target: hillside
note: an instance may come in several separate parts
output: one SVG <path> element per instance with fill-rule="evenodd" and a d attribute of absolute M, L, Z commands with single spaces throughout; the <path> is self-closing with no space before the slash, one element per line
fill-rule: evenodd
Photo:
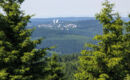
<path fill-rule="evenodd" d="M 35 30 L 32 35 L 32 39 L 43 38 L 45 38 L 44 39 L 41 45 L 38 45 L 38 48 L 43 48 L 53 46 L 54 46 L 55 44 L 56 48 L 52 50 L 59 53 L 59 54 L 70 53 L 75 53 L 80 52 L 83 47 L 85 43 L 94 43 L 96 42 L 91 39 L 97 34 L 102 34 L 102 28 L 98 21 L 97 22 L 94 18 L 81 17 L 77 18 L 56 18 L 36 19 L 32 19 L 30 24 L 29 22 L 27 29 L 28 28 L 34 28 L 35 26 Z"/>

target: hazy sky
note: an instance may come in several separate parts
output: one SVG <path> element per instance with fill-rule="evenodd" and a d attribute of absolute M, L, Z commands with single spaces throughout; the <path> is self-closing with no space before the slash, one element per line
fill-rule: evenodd
<path fill-rule="evenodd" d="M 96 13 L 100 11 L 102 7 L 101 5 L 104 0 L 25 0 L 25 1 L 22 5 L 22 10 L 25 10 L 25 13 L 30 14 L 35 14 L 35 18 L 39 18 L 56 17 L 91 17 L 95 15 Z M 114 10 L 118 11 L 121 15 L 122 16 L 127 16 L 130 11 L 130 0 L 110 0 L 110 1 L 115 3 L 115 5 Z"/>

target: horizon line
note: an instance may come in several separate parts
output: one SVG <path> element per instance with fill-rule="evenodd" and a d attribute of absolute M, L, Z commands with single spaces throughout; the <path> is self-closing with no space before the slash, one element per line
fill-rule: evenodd
<path fill-rule="evenodd" d="M 52 18 L 96 18 L 93 16 L 87 16 L 89 17 L 85 16 L 84 17 L 82 16 L 63 16 L 65 17 L 61 16 L 63 17 L 33 17 L 30 19 L 38 19 L 45 18 L 43 19 Z M 120 17 L 123 18 L 129 18 L 126 16 L 122 16 L 124 17 Z"/>

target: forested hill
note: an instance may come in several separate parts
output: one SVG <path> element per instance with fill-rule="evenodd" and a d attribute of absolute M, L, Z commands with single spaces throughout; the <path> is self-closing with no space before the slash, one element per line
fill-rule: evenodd
<path fill-rule="evenodd" d="M 44 39 L 41 45 L 38 46 L 38 48 L 42 48 L 47 47 L 56 46 L 56 48 L 52 50 L 52 51 L 56 52 L 60 54 L 75 53 L 80 52 L 82 50 L 85 43 L 94 43 L 96 42 L 92 40 L 93 37 L 98 34 L 102 34 L 102 27 L 100 23 L 92 17 L 71 17 L 67 18 L 43 18 L 31 19 L 31 23 L 28 24 L 27 28 L 34 28 L 35 26 L 35 30 L 32 35 L 32 39 L 36 39 L 42 37 L 40 38 L 44 38 Z M 123 19 L 127 20 L 126 18 Z"/>
<path fill-rule="evenodd" d="M 94 43 L 94 41 L 92 41 L 92 38 L 97 34 L 102 34 L 102 28 L 98 21 L 94 18 L 92 17 L 70 17 L 68 18 L 45 18 L 35 19 L 31 19 L 31 23 L 28 24 L 27 28 L 34 28 L 35 26 L 35 30 L 32 35 L 32 39 L 36 39 L 41 37 L 44 38 L 44 39 L 41 45 L 38 46 L 38 48 L 45 47 L 56 46 L 56 48 L 52 50 L 52 51 L 56 52 L 60 54 L 69 53 L 76 53 L 81 51 L 81 49 L 83 49 L 84 44 L 88 42 L 88 43 L 92 42 Z"/>

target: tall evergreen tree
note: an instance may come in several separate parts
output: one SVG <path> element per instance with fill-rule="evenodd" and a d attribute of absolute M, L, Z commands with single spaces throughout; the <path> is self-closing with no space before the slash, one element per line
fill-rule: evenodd
<path fill-rule="evenodd" d="M 103 5 L 104 7 L 100 13 L 96 15 L 96 19 L 100 21 L 100 22 L 103 26 L 103 35 L 98 35 L 93 38 L 99 41 L 97 45 L 89 44 L 88 43 L 89 50 L 84 50 L 81 52 L 82 56 L 81 55 L 79 59 L 80 66 L 77 73 L 75 74 L 76 80 L 123 80 L 126 75 L 129 71 L 128 70 L 128 66 L 126 58 L 126 55 L 128 55 L 128 53 L 125 54 L 125 51 L 123 51 L 127 48 L 124 48 L 123 31 L 124 24 L 120 17 L 118 13 L 113 13 L 113 11 L 112 9 L 114 5 L 108 2 L 110 1 L 106 0 L 105 4 L 104 2 Z M 125 64 L 127 65 L 124 65 Z"/>
<path fill-rule="evenodd" d="M 61 65 L 58 59 L 58 55 L 57 54 L 53 54 L 50 58 L 49 56 L 48 63 L 48 67 L 46 69 L 48 73 L 47 77 L 46 75 L 46 80 L 63 80 L 64 76 L 63 69 L 63 65 Z"/>
<path fill-rule="evenodd" d="M 123 38 L 124 42 L 123 41 L 124 51 L 125 56 L 123 57 L 125 57 L 124 64 L 128 70 L 127 78 L 129 78 L 126 80 L 129 80 L 130 76 L 130 21 L 126 22 L 125 23 L 125 34 Z M 130 19 L 130 14 L 129 17 Z"/>
<path fill-rule="evenodd" d="M 0 0 L 0 6 L 4 13 L 0 13 L 0 80 L 39 80 L 37 79 L 44 76 L 44 68 L 45 64 L 41 63 L 41 59 L 44 60 L 46 54 L 46 50 L 44 49 L 36 49 L 37 43 L 38 45 L 41 41 L 41 39 L 32 41 L 30 37 L 32 32 L 32 30 L 30 29 L 26 29 L 26 26 L 29 21 L 29 19 L 32 17 L 29 15 L 25 15 L 23 11 L 20 10 L 20 6 L 23 2 L 25 0 Z"/>

